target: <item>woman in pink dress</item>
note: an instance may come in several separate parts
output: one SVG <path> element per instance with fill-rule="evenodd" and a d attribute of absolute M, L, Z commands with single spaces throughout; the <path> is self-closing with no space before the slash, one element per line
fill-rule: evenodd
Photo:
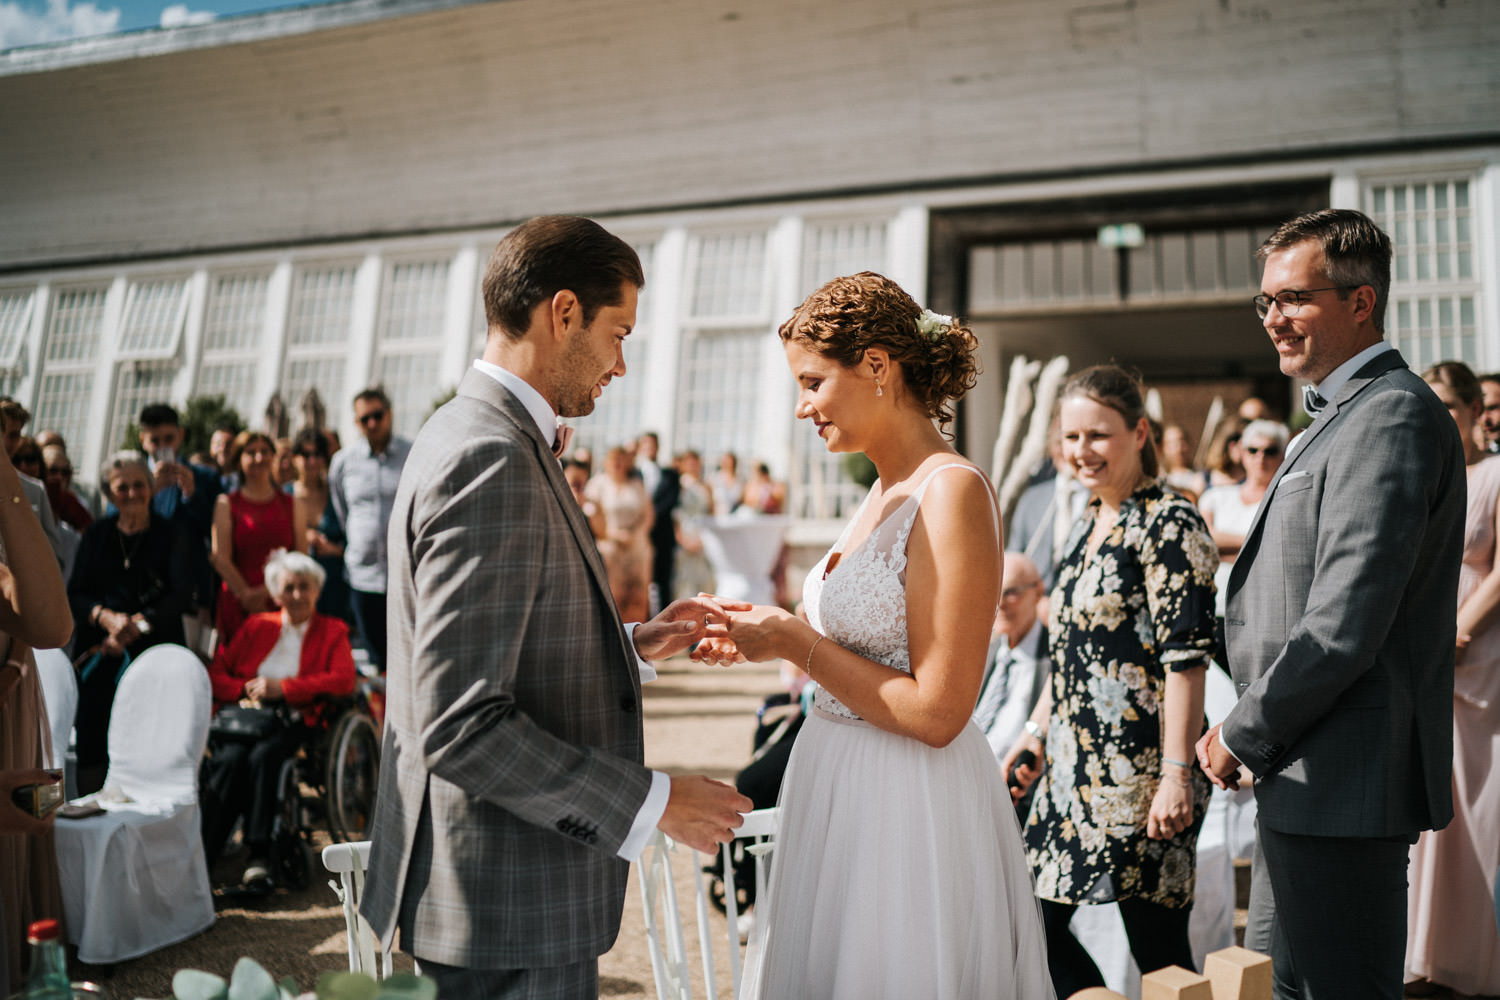
<path fill-rule="evenodd" d="M 1422 375 L 1453 415 L 1463 441 L 1468 471 L 1467 515 L 1458 597 L 1458 644 L 1454 682 L 1454 746 L 1453 779 L 1454 820 L 1442 830 L 1423 833 L 1411 854 L 1406 967 L 1408 977 L 1427 981 L 1410 987 L 1408 995 L 1445 995 L 1440 986 L 1462 994 L 1500 995 L 1500 935 L 1495 922 L 1493 888 L 1500 861 L 1500 778 L 1494 765 L 1500 760 L 1500 628 L 1495 625 L 1500 603 L 1500 570 L 1496 563 L 1496 540 L 1500 519 L 1500 459 L 1489 457 L 1476 445 L 1473 430 L 1481 409 L 1481 390 L 1475 374 L 1460 362 L 1443 362 Z"/>
<path fill-rule="evenodd" d="M 227 644 L 248 615 L 273 610 L 276 606 L 264 583 L 264 566 L 270 554 L 277 549 L 307 552 L 305 516 L 291 494 L 280 491 L 274 479 L 275 443 L 268 435 L 253 430 L 239 433 L 232 447 L 232 461 L 240 470 L 242 487 L 232 493 L 220 495 L 216 500 L 211 535 L 211 562 L 222 580 L 215 617 L 219 645 Z"/>

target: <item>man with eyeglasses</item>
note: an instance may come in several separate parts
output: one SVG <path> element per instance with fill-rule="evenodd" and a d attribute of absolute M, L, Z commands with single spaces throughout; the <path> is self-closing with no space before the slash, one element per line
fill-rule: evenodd
<path fill-rule="evenodd" d="M 1500 374 L 1487 374 L 1479 377 L 1482 396 L 1482 407 L 1480 420 L 1476 425 L 1476 433 L 1482 436 L 1478 444 L 1484 450 L 1491 453 L 1500 452 Z"/>
<path fill-rule="evenodd" d="M 1239 702 L 1196 746 L 1200 764 L 1219 788 L 1234 788 L 1241 761 L 1255 777 L 1258 825 L 1246 946 L 1272 955 L 1276 997 L 1400 998 L 1403 994 L 1409 848 L 1420 832 L 1450 822 L 1455 609 L 1465 507 L 1465 458 L 1454 422 L 1441 402 L 1382 337 L 1392 252 L 1391 239 L 1358 211 L 1329 209 L 1299 217 L 1278 228 L 1257 251 L 1265 267 L 1255 306 L 1286 375 L 1309 382 L 1305 403 L 1314 423 L 1295 441 L 1251 522 L 1227 586 L 1226 639 Z"/>
<path fill-rule="evenodd" d="M 1047 645 L 1047 630 L 1040 611 L 1045 592 L 1039 569 L 1032 559 L 1019 552 L 1006 552 L 1003 561 L 1002 590 L 987 660 L 987 670 L 972 719 L 988 740 L 998 762 L 1004 758 L 1020 736 L 1050 676 L 1051 661 Z M 1030 808 L 1029 794 L 1015 802 L 1022 820 Z"/>
<path fill-rule="evenodd" d="M 381 387 L 369 387 L 356 394 L 353 404 L 354 417 L 364 440 L 340 449 L 334 456 L 328 475 L 330 501 L 346 535 L 344 558 L 356 624 L 375 671 L 384 673 L 386 661 L 387 530 L 401 474 L 410 449 L 410 441 L 393 434 L 392 404 Z"/>

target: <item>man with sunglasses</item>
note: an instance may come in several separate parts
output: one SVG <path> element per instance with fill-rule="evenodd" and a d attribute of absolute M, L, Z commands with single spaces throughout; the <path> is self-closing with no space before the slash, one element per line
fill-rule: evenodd
<path fill-rule="evenodd" d="M 1358 211 L 1329 209 L 1299 217 L 1278 228 L 1258 250 L 1265 265 L 1256 307 L 1286 375 L 1307 381 L 1305 404 L 1314 422 L 1293 444 L 1251 522 L 1227 586 L 1226 639 L 1239 702 L 1197 745 L 1198 761 L 1218 787 L 1235 787 L 1241 762 L 1254 775 L 1258 820 L 1246 947 L 1272 954 L 1276 998 L 1402 998 L 1409 848 L 1421 830 L 1441 828 L 1451 819 L 1452 707 L 1456 595 L 1465 511 L 1465 458 L 1454 422 L 1440 401 L 1382 336 L 1393 246 L 1388 236 Z"/>
<path fill-rule="evenodd" d="M 400 478 L 411 444 L 407 439 L 393 434 L 392 403 L 379 386 L 363 389 L 353 400 L 354 417 L 363 439 L 337 451 L 328 472 L 329 497 L 346 539 L 344 558 L 350 592 L 350 601 L 361 639 L 375 670 L 384 673 L 386 661 L 387 530 Z"/>

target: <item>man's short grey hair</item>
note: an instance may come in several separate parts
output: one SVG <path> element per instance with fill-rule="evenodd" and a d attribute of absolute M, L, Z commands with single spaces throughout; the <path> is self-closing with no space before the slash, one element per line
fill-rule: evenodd
<path fill-rule="evenodd" d="M 310 556 L 300 552 L 278 549 L 273 552 L 266 563 L 264 576 L 268 590 L 273 597 L 280 593 L 290 578 L 299 577 L 313 580 L 320 592 L 326 581 L 326 572 L 322 566 Z"/>
<path fill-rule="evenodd" d="M 1266 440 L 1283 449 L 1287 446 L 1289 438 L 1289 428 L 1281 422 L 1264 419 L 1258 419 L 1249 423 L 1241 433 L 1241 445 L 1253 439 Z"/>

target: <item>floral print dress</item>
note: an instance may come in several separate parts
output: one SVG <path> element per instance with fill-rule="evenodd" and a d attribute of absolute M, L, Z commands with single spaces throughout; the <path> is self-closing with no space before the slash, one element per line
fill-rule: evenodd
<path fill-rule="evenodd" d="M 1070 538 L 1051 599 L 1052 713 L 1047 735 L 1046 761 L 1025 835 L 1038 898 L 1076 905 L 1136 898 L 1175 908 L 1190 906 L 1193 898 L 1197 839 L 1212 788 L 1198 767 L 1191 768 L 1194 823 L 1169 841 L 1147 839 L 1147 818 L 1161 775 L 1162 711 L 1166 672 L 1206 665 L 1214 650 L 1214 574 L 1220 558 L 1203 520 L 1190 502 L 1152 482 L 1138 489 L 1122 506 L 1117 521 L 1091 557 L 1086 543 L 1101 508 L 1094 501 Z"/>

